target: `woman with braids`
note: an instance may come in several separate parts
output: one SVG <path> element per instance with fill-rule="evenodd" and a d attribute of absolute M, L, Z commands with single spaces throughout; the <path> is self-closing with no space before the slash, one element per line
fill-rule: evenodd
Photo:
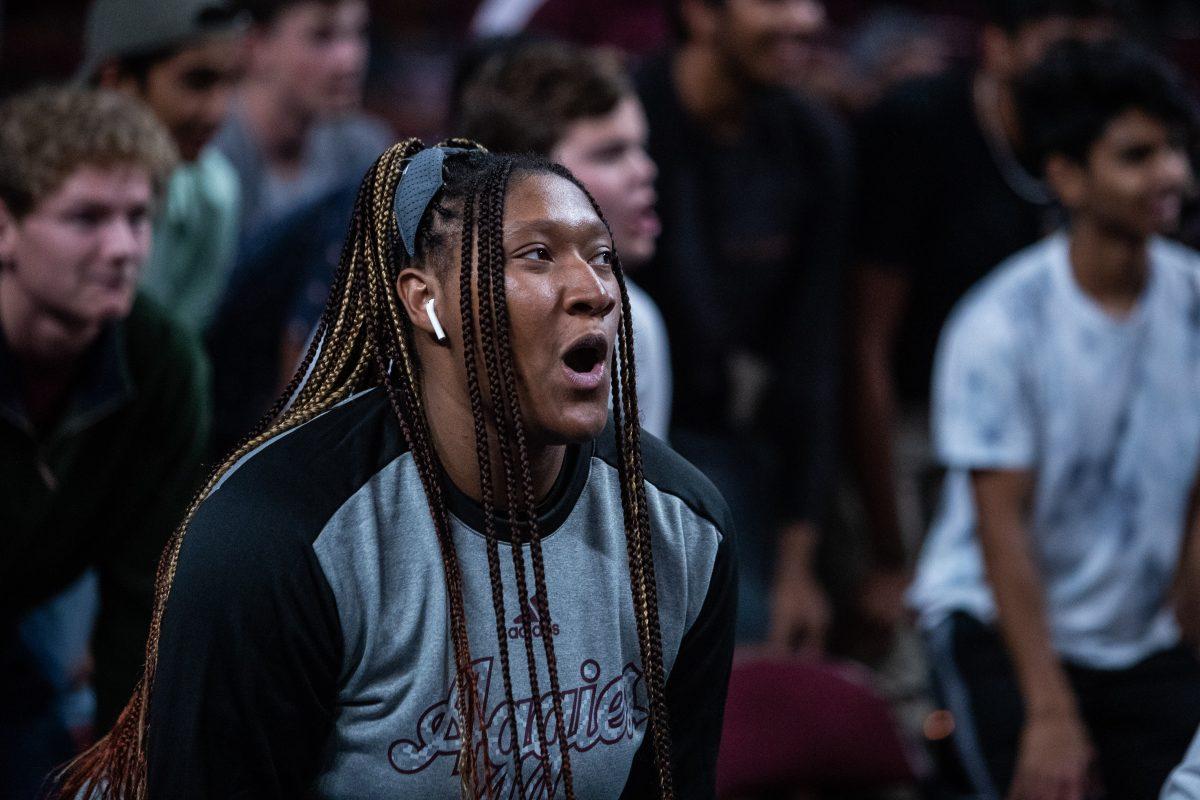
<path fill-rule="evenodd" d="M 364 178 L 337 278 L 315 341 L 284 397 L 256 432 L 218 468 L 163 558 L 144 678 L 114 732 L 65 771 L 60 796 L 114 798 L 523 798 L 710 797 L 732 647 L 734 580 L 728 513 L 713 487 L 663 444 L 639 436 L 629 304 L 610 232 L 590 197 L 564 168 L 543 161 L 495 156 L 464 140 L 428 150 L 412 139 L 386 152 Z"/>

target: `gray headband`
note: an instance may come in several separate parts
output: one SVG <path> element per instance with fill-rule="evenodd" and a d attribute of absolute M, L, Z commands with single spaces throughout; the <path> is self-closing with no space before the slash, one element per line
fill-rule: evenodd
<path fill-rule="evenodd" d="M 415 256 L 415 240 L 418 228 L 434 196 L 444 186 L 445 178 L 443 167 L 446 156 L 453 153 L 468 152 L 465 148 L 443 147 L 433 147 L 421 151 L 412 157 L 400 179 L 394 198 L 394 211 L 401 240 L 410 259 Z"/>

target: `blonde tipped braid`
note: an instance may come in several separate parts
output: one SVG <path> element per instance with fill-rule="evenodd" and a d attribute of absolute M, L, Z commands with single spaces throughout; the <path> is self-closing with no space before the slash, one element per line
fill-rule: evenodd
<path fill-rule="evenodd" d="M 419 470 L 430 505 L 442 554 L 447 591 L 450 597 L 451 633 L 456 663 L 457 703 L 465 739 L 458 756 L 463 795 L 473 797 L 481 780 L 474 745 L 475 726 L 479 727 L 486 743 L 486 723 L 478 708 L 478 694 L 471 659 L 466 624 L 461 575 L 448 517 L 441 499 L 440 466 L 431 443 L 420 386 L 419 365 L 413 354 L 410 323 L 392 289 L 397 271 L 384 268 L 382 277 L 375 271 L 369 271 L 369 293 L 375 301 L 369 305 L 375 312 L 375 324 L 381 338 L 387 341 L 391 357 L 398 360 L 404 374 L 403 392 L 395 393 L 390 382 L 385 382 L 391 402 L 399 418 L 412 418 L 419 430 L 406 432 L 415 459 L 425 467 Z M 373 230 L 368 242 L 375 265 L 395 265 L 392 243 L 396 236 L 392 224 L 391 203 L 400 174 L 401 161 L 409 158 L 421 149 L 419 141 L 412 140 L 414 149 L 400 149 L 388 164 L 388 180 L 375 182 L 375 209 L 387 206 L 387 214 L 372 216 L 387 221 Z M 485 774 L 482 781 L 486 792 L 491 792 Z M 381 371 L 388 369 L 378 353 Z M 408 405 L 408 416 L 400 410 L 403 405 Z"/>

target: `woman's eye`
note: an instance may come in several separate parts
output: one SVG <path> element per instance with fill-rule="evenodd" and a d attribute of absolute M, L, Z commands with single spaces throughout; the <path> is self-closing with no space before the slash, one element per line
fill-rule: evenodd
<path fill-rule="evenodd" d="M 520 257 L 537 260 L 550 260 L 550 253 L 547 247 L 541 246 L 531 248 L 523 253 Z"/>
<path fill-rule="evenodd" d="M 614 257 L 612 251 L 604 250 L 597 253 L 592 259 L 593 263 L 610 267 L 614 265 Z"/>

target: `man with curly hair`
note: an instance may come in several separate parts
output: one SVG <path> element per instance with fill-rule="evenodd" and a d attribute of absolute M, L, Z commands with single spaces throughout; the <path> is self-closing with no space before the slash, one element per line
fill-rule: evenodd
<path fill-rule="evenodd" d="M 0 584 L 5 588 L 0 606 L 0 795 L 13 798 L 33 797 L 47 771 L 73 751 L 58 709 L 63 669 L 47 663 L 46 628 L 34 636 L 27 623 L 90 570 L 100 603 L 92 640 L 98 730 L 106 729 L 138 677 L 150 615 L 151 591 L 157 558 L 191 493 L 208 427 L 207 374 L 197 343 L 136 289 L 140 270 L 150 254 L 152 221 L 178 155 L 169 135 L 143 105 L 121 93 L 68 88 L 35 90 L 0 105 L 0 453 L 0 521 Z"/>

